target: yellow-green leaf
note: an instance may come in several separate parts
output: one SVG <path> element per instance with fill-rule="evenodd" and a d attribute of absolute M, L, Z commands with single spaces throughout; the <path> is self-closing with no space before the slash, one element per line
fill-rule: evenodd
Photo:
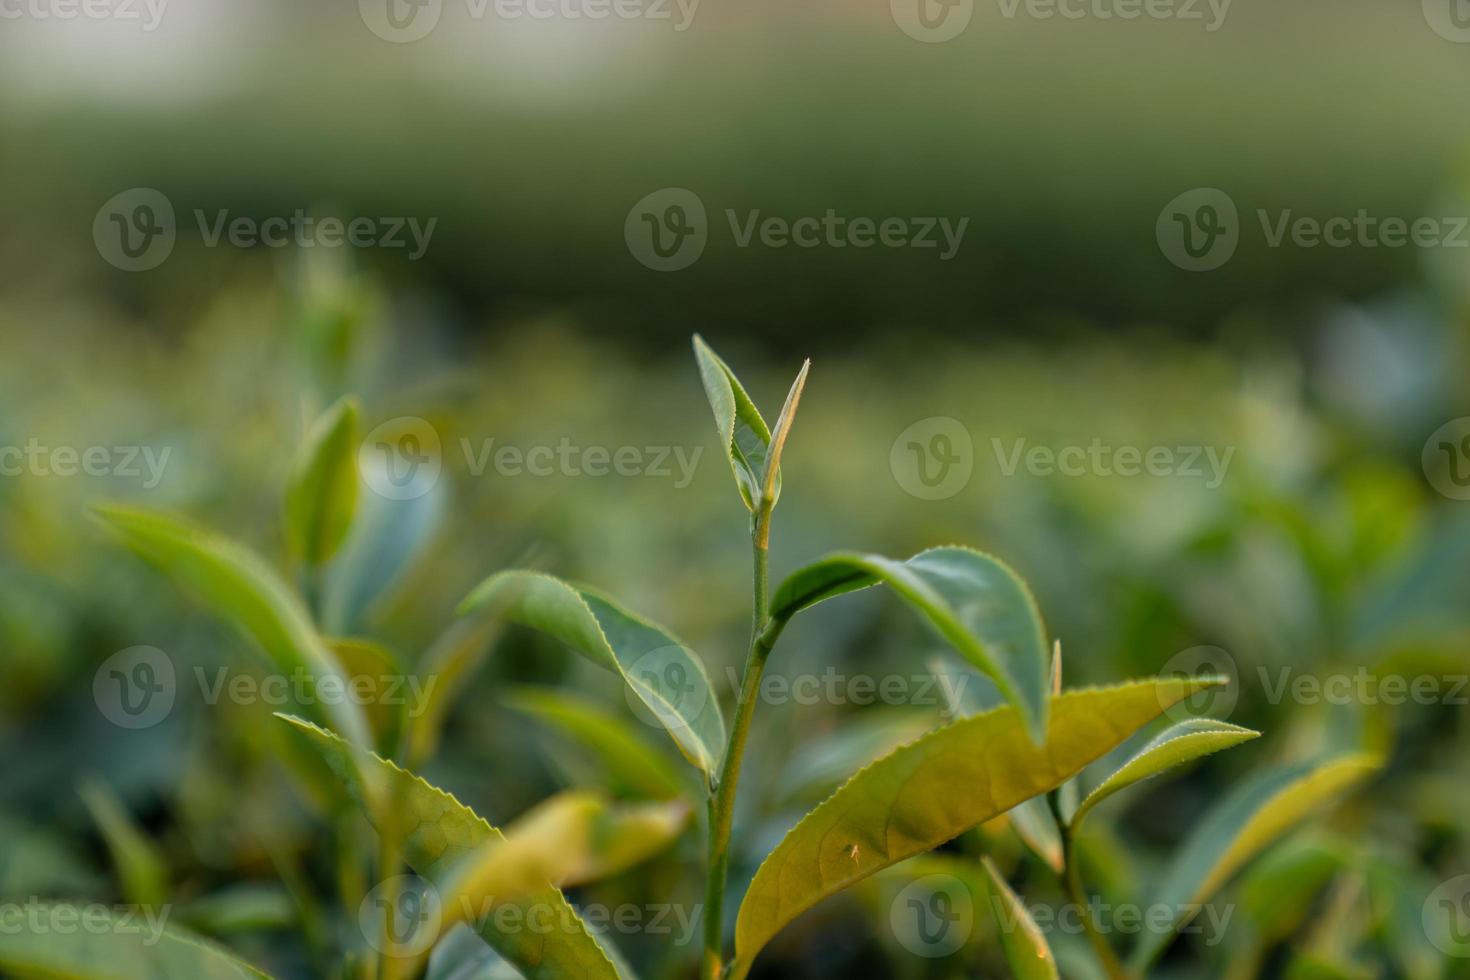
<path fill-rule="evenodd" d="M 179 929 L 163 927 L 164 915 L 146 910 L 121 918 L 104 905 L 81 906 L 63 903 L 37 903 L 18 907 L 21 914 L 7 919 L 7 927 L 0 930 L 0 973 L 10 977 L 61 980 L 269 980 L 269 976 L 200 937 Z"/>
<path fill-rule="evenodd" d="M 452 884 L 452 875 L 461 862 L 487 844 L 504 840 L 503 834 L 451 795 L 369 751 L 349 744 L 338 736 L 298 718 L 277 715 L 300 731 L 344 782 L 380 834 L 392 833 L 407 865 L 443 895 Z M 549 915 L 555 927 L 548 931 L 496 930 L 494 918 L 476 923 L 478 935 L 530 980 L 623 980 L 606 952 L 559 890 L 548 883 L 544 888 L 515 900 L 517 922 L 542 921 Z"/>
<path fill-rule="evenodd" d="M 509 706 L 551 725 L 596 755 L 614 784 L 639 796 L 657 800 L 668 800 L 684 795 L 685 785 L 667 756 L 651 746 L 622 718 L 605 711 L 585 699 L 551 688 L 524 687 L 513 692 L 506 699 Z"/>
<path fill-rule="evenodd" d="M 875 555 L 839 553 L 797 570 L 780 585 L 771 601 L 771 618 L 782 623 L 800 611 L 826 599 L 885 583 L 973 665 L 992 679 L 1004 698 L 1021 710 L 1033 735 L 1038 741 L 1045 730 L 1051 659 L 1039 611 L 1027 586 L 1006 564 L 991 556 L 962 546 L 929 549 L 901 562 Z"/>
<path fill-rule="evenodd" d="M 723 753 L 725 729 L 718 702 L 701 661 L 688 647 L 662 628 L 632 614 L 604 595 L 541 573 L 516 570 L 494 574 L 474 590 L 461 606 L 461 613 L 487 607 L 511 621 L 543 631 L 569 645 L 597 664 L 618 673 L 640 700 L 664 726 L 687 759 L 712 779 Z"/>
<path fill-rule="evenodd" d="M 1055 959 L 1043 934 L 1024 904 L 1011 888 L 990 859 L 986 857 L 982 862 L 990 890 L 991 906 L 996 918 L 1002 948 L 1016 980 L 1060 980 Z"/>
<path fill-rule="evenodd" d="M 322 565 L 336 553 L 350 529 L 356 509 L 359 491 L 357 460 L 359 436 L 359 410 L 355 399 L 346 398 L 336 403 L 313 424 L 293 463 L 287 484 L 285 504 L 285 537 L 292 556 L 312 566 Z"/>
<path fill-rule="evenodd" d="M 1197 718 L 1183 721 L 1165 730 L 1111 774 L 1082 801 L 1070 819 L 1070 824 L 1075 830 L 1096 805 L 1114 794 L 1134 784 L 1191 761 L 1257 737 L 1259 732 L 1207 718 Z"/>
<path fill-rule="evenodd" d="M 94 511 L 131 549 L 169 574 L 180 586 L 196 595 L 216 613 L 230 620 L 251 636 L 286 675 L 302 670 L 315 681 L 322 717 L 351 741 L 368 745 L 369 729 L 361 709 L 348 698 L 335 695 L 348 689 L 346 675 L 319 635 L 302 601 L 258 555 L 232 540 L 182 518 L 115 505 L 99 505 Z"/>
<path fill-rule="evenodd" d="M 649 803 L 615 806 L 599 794 L 569 790 L 544 801 L 507 828 L 503 840 L 489 840 L 455 867 L 445 894 L 445 928 L 467 918 L 480 922 L 501 905 L 543 890 L 548 882 L 558 887 L 572 887 L 616 875 L 666 849 L 687 825 L 691 812 L 687 803 Z"/>
<path fill-rule="evenodd" d="M 1052 699 L 1046 740 L 1039 746 L 1032 741 L 1014 705 L 959 720 L 922 737 L 861 770 L 793 828 L 759 867 L 738 912 L 733 979 L 745 976 L 759 950 L 793 919 L 825 898 L 894 863 L 929 850 L 1039 794 L 1049 791 L 1113 748 L 1168 707 L 1202 687 L 1222 683 L 1219 678 L 1178 678 L 1145 679 L 1111 687 L 1074 690 Z"/>
<path fill-rule="evenodd" d="M 128 902 L 141 906 L 163 906 L 167 891 L 167 872 L 165 862 L 155 846 L 138 826 L 111 788 L 96 778 L 87 778 L 79 785 L 78 792 L 101 832 L 117 873 L 123 895 Z"/>
<path fill-rule="evenodd" d="M 1172 911 L 1175 917 L 1166 930 L 1144 932 L 1130 962 L 1140 973 L 1146 969 L 1196 910 L 1240 868 L 1266 846 L 1328 802 L 1372 775 L 1382 765 L 1380 758 L 1365 754 L 1351 754 L 1320 763 L 1308 762 L 1261 771 L 1239 784 L 1211 811 L 1179 849 L 1154 897 L 1158 904 Z"/>
<path fill-rule="evenodd" d="M 762 494 L 762 480 L 771 443 L 771 432 L 758 410 L 734 374 L 722 359 L 712 351 L 700 336 L 693 337 L 694 351 L 707 397 L 714 415 L 716 427 L 728 456 L 740 495 L 749 509 L 755 510 Z M 779 495 L 780 478 L 778 470 L 774 477 L 773 497 Z"/>

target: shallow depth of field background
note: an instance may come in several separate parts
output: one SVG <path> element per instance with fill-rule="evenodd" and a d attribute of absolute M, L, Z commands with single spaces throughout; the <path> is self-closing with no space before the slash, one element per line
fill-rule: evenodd
<path fill-rule="evenodd" d="M 522 561 L 604 588 L 682 635 L 730 697 L 748 626 L 748 524 L 717 446 L 688 342 L 696 330 L 724 355 L 771 418 L 804 356 L 815 363 L 786 459 L 772 574 L 841 547 L 903 556 L 930 545 L 967 542 L 1007 558 L 1029 581 L 1064 652 L 1068 685 L 1138 677 L 1205 653 L 1237 675 L 1227 717 L 1266 736 L 1114 804 L 1092 854 L 1094 887 L 1118 901 L 1147 901 L 1150 875 L 1203 809 L 1245 771 L 1332 745 L 1386 746 L 1393 760 L 1378 781 L 1305 832 L 1344 856 L 1341 869 L 1288 910 L 1252 906 L 1248 886 L 1223 942 L 1180 941 L 1160 975 L 1218 976 L 1253 933 L 1281 931 L 1267 975 L 1436 978 L 1468 975 L 1427 941 L 1419 909 L 1435 885 L 1470 868 L 1470 687 L 1470 490 L 1469 424 L 1431 436 L 1470 411 L 1470 230 L 1445 248 L 1271 244 L 1258 216 L 1437 218 L 1451 234 L 1470 209 L 1470 49 L 1434 31 L 1419 3 L 1234 1 L 1216 31 L 1197 20 L 1039 19 L 980 1 L 964 33 L 932 45 L 908 37 L 880 1 L 700 3 L 686 31 L 660 20 L 475 19 L 451 1 L 432 35 L 405 45 L 369 32 L 354 3 L 172 1 L 155 31 L 124 21 L 0 19 L 0 446 L 168 448 L 162 480 L 25 471 L 0 478 L 0 896 L 116 897 L 117 882 L 77 786 L 99 779 L 119 795 L 168 858 L 170 898 L 191 922 L 284 976 L 310 976 L 272 856 L 294 855 L 323 896 L 335 887 L 321 818 L 266 746 L 272 704 L 205 704 L 193 668 L 263 672 L 249 645 L 100 533 L 86 505 L 116 499 L 190 514 L 279 559 L 281 481 L 309 420 L 343 393 L 362 397 L 367 428 L 403 415 L 426 419 L 442 441 L 442 475 L 428 495 L 397 504 L 371 496 L 376 529 L 338 564 L 334 630 L 375 632 L 411 663 L 454 617 L 454 605 L 486 573 Z M 566 683 L 621 709 L 617 688 L 550 641 L 508 629 L 452 718 L 442 753 L 424 772 L 499 824 L 578 776 L 582 759 L 501 704 L 514 683 Z M 737 882 L 827 784 L 802 783 L 827 734 L 937 712 L 938 707 L 827 700 L 761 705 L 743 788 Z M 822 609 L 787 632 L 773 675 L 922 676 L 942 646 L 877 592 Z M 766 976 L 839 976 L 879 961 L 892 976 L 1004 975 L 988 938 L 958 960 L 915 959 L 892 936 L 879 896 L 828 903 L 769 950 Z M 426 251 L 208 246 L 193 213 L 260 219 L 297 212 L 437 221 Z M 821 216 L 969 219 L 958 255 L 943 262 L 933 249 L 738 246 L 724 215 Z M 140 643 L 165 650 L 186 680 L 165 723 L 121 731 L 97 711 L 91 681 L 107 656 Z M 475 466 L 485 444 L 701 452 L 692 476 L 534 475 Z M 709 213 L 709 245 L 688 269 L 658 273 L 634 258 L 623 230 L 636 201 L 669 186 L 696 193 Z M 144 186 L 163 193 L 179 217 L 174 252 L 153 270 L 119 271 L 94 244 L 93 219 L 113 195 Z M 1008 472 L 1016 445 L 1059 451 L 1091 446 L 1209 447 L 1230 461 L 1223 475 Z M 1222 189 L 1239 209 L 1239 248 L 1212 272 L 1177 268 L 1155 240 L 1161 209 L 1198 187 Z M 968 438 L 968 473 L 943 500 L 918 492 L 904 432 L 928 419 L 953 419 Z M 1272 695 L 1281 677 L 1432 679 L 1438 695 L 1403 704 Z M 1000 855 L 1032 902 L 1058 897 L 1011 840 Z M 629 953 L 655 977 L 663 952 L 634 937 Z M 667 890 L 637 877 L 604 885 L 603 896 Z"/>

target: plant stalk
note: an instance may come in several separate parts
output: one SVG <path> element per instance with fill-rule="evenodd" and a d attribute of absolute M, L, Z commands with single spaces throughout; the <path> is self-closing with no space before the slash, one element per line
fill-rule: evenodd
<path fill-rule="evenodd" d="M 717 781 L 712 788 L 708 811 L 709 825 L 709 847 L 704 916 L 704 952 L 701 968 L 701 980 L 719 980 L 723 970 L 723 901 L 726 888 L 735 797 L 746 742 L 766 661 L 784 625 L 784 621 L 767 619 L 768 589 L 769 529 L 774 501 L 763 500 L 752 520 L 753 561 L 753 605 L 751 646 L 745 663 L 736 711 Z"/>
<path fill-rule="evenodd" d="M 1062 840 L 1064 870 L 1063 881 L 1068 900 L 1076 906 L 1085 933 L 1107 975 L 1110 980 L 1132 980 L 1130 973 L 1118 957 L 1096 922 L 1081 881 L 1080 866 L 1075 850 L 1072 828 L 1063 820 L 1060 809 L 1058 791 L 1048 793 L 1048 801 L 1060 831 Z"/>

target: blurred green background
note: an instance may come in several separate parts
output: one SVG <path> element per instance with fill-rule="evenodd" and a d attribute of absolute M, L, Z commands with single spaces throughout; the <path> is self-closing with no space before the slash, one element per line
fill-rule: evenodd
<path fill-rule="evenodd" d="M 270 705 L 207 705 L 181 685 L 180 702 L 163 725 L 131 733 L 97 710 L 94 673 L 116 651 L 146 643 L 176 663 L 264 671 L 249 644 L 107 539 L 85 511 L 106 498 L 191 514 L 279 560 L 280 490 L 309 422 L 344 394 L 362 397 L 367 428 L 405 415 L 428 421 L 442 443 L 443 474 L 430 493 L 403 503 L 368 496 L 373 521 L 333 567 L 333 630 L 377 636 L 411 664 L 453 620 L 455 603 L 484 575 L 521 561 L 616 592 L 631 607 L 671 625 L 708 663 L 719 691 L 743 658 L 748 603 L 747 523 L 717 448 L 687 338 L 702 332 L 745 381 L 769 418 L 804 356 L 815 360 L 787 458 L 772 573 L 778 576 L 829 549 L 906 555 L 930 545 L 965 542 L 1001 555 L 1033 585 L 1051 633 L 1062 641 L 1069 685 L 1156 673 L 1196 646 L 1223 650 L 1238 679 L 1231 721 L 1262 729 L 1264 737 L 1108 810 L 1109 828 L 1090 860 L 1104 894 L 1135 899 L 1212 798 L 1251 768 L 1330 745 L 1371 745 L 1392 754 L 1372 789 L 1315 823 L 1308 843 L 1335 856 L 1331 874 L 1305 891 L 1294 920 L 1244 891 L 1240 923 L 1218 947 L 1183 940 L 1159 975 L 1470 976 L 1426 937 L 1418 919 L 1437 883 L 1470 868 L 1465 702 L 1301 704 L 1265 688 L 1283 670 L 1325 678 L 1358 670 L 1447 681 L 1470 672 L 1470 510 L 1431 434 L 1470 412 L 1470 247 L 1271 247 L 1256 215 L 1452 218 L 1470 214 L 1470 47 L 1436 34 L 1418 3 L 1235 3 L 1216 31 L 1196 21 L 1005 17 L 1003 6 L 977 3 L 968 29 L 945 43 L 921 43 L 898 28 L 886 4 L 702 2 L 686 30 L 665 21 L 472 18 L 448 3 L 440 25 L 422 40 L 388 43 L 349 4 L 199 1 L 168 6 L 155 31 L 132 22 L 19 17 L 0 21 L 0 446 L 168 447 L 162 480 L 30 472 L 0 477 L 0 897 L 120 894 L 112 850 L 76 788 L 92 779 L 113 791 L 164 859 L 169 895 L 191 922 L 284 976 L 316 976 L 300 895 L 353 894 L 331 856 L 355 843 L 322 831 L 321 804 L 282 770 L 265 734 Z M 577 755 L 502 705 L 512 684 L 568 683 L 621 708 L 617 689 L 553 643 L 514 629 L 500 636 L 451 719 L 429 776 L 498 824 L 581 775 Z M 938 716 L 933 707 L 765 705 L 751 744 L 735 885 L 798 813 L 802 782 L 828 739 L 851 725 L 883 743 L 883 714 Z M 958 958 L 922 962 L 856 898 L 809 917 L 770 951 L 765 976 L 846 975 L 882 959 L 881 976 L 1005 975 L 988 939 Z M 881 595 L 858 597 L 792 627 L 772 672 L 910 675 L 941 647 Z M 969 219 L 960 250 L 741 247 L 723 230 L 723 212 Z M 422 258 L 401 250 L 209 246 L 191 218 L 195 209 L 258 220 L 302 210 L 345 217 L 437 219 Z M 701 452 L 687 487 L 673 477 L 476 472 L 465 443 Z M 1027 446 L 1211 447 L 1231 460 L 1219 484 L 1178 475 L 1014 472 L 1001 457 L 1023 439 Z M 658 273 L 637 259 L 623 236 L 630 210 L 642 197 L 669 186 L 693 190 L 710 212 L 710 245 L 690 268 Z M 1218 269 L 1190 273 L 1172 264 L 1154 235 L 1166 203 L 1192 187 L 1223 189 L 1239 209 L 1240 246 Z M 117 269 L 93 238 L 94 219 L 114 194 L 159 190 L 179 215 L 174 251 L 157 268 Z M 971 475 L 945 499 L 923 499 L 902 463 L 902 437 L 912 424 L 950 418 L 969 436 Z M 605 893 L 693 888 L 697 847 Z M 1014 881 L 1050 887 L 1013 839 L 996 838 Z M 641 942 L 629 952 L 650 975 L 679 975 L 677 957 Z M 804 786 L 809 803 L 863 760 Z"/>

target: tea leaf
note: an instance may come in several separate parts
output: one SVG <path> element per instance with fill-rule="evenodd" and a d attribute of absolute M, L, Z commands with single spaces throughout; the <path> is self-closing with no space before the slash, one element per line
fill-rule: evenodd
<path fill-rule="evenodd" d="M 756 510 L 762 495 L 762 481 L 771 442 L 771 431 L 735 375 L 720 357 L 711 350 L 701 337 L 694 335 L 693 345 L 702 380 L 721 440 L 726 450 L 742 498 L 749 510 Z M 776 472 L 772 489 L 774 496 L 780 496 L 780 476 Z"/>
<path fill-rule="evenodd" d="M 569 790 L 542 802 L 506 829 L 504 839 L 487 841 L 457 866 L 445 891 L 446 929 L 468 915 L 491 915 L 495 907 L 543 890 L 548 882 L 558 887 L 571 887 L 618 874 L 664 850 L 687 826 L 691 810 L 686 803 L 664 803 L 612 806 L 599 794 Z"/>
<path fill-rule="evenodd" d="M 87 778 L 79 785 L 78 792 L 101 833 L 116 869 L 122 895 L 128 902 L 141 906 L 158 906 L 165 902 L 168 876 L 164 860 L 153 843 L 138 826 L 121 801 L 108 785 L 95 778 Z"/>
<path fill-rule="evenodd" d="M 302 733 L 341 778 L 380 833 L 394 833 L 405 863 L 442 894 L 446 892 L 461 861 L 488 843 L 505 840 L 502 833 L 452 796 L 382 758 L 304 720 L 286 715 L 277 715 Z M 530 980 L 563 980 L 567 977 L 622 980 L 607 953 L 558 889 L 549 884 L 508 904 L 517 907 L 517 921 L 544 921 L 549 912 L 553 927 L 547 930 L 497 930 L 494 916 L 476 923 L 478 935 Z M 391 801 L 391 818 L 385 822 L 373 800 Z"/>
<path fill-rule="evenodd" d="M 184 931 L 163 926 L 164 910 L 142 910 L 124 920 L 103 906 L 40 903 L 25 906 L 17 928 L 0 929 L 0 969 L 7 976 L 80 980 L 154 980 L 180 978 L 199 980 L 270 980 L 269 976 L 200 937 Z M 34 931 L 25 927 L 28 920 L 42 926 Z M 57 935 L 64 928 L 69 934 Z"/>
<path fill-rule="evenodd" d="M 982 860 L 991 894 L 991 903 L 996 919 L 1003 950 L 1016 980 L 1059 980 L 1057 965 L 1045 937 L 1024 904 L 1009 886 L 991 860 L 987 857 Z"/>
<path fill-rule="evenodd" d="M 337 552 L 350 529 L 357 505 L 359 486 L 357 459 L 359 436 L 359 409 L 355 400 L 349 398 L 337 402 L 313 424 L 293 464 L 287 487 L 285 509 L 285 537 L 291 554 L 311 566 L 323 565 Z"/>
<path fill-rule="evenodd" d="M 410 707 L 408 699 L 413 689 L 406 683 L 408 672 L 395 655 L 381 644 L 362 639 L 329 637 L 324 640 L 341 665 L 351 684 L 361 679 L 371 685 L 366 689 L 376 694 L 365 699 L 362 709 L 375 739 L 373 745 L 386 756 L 394 756 L 405 727 Z M 386 696 L 396 690 L 397 698 Z"/>
<path fill-rule="evenodd" d="M 961 546 L 929 549 L 901 563 L 881 556 L 844 553 L 835 554 L 794 572 L 779 586 L 771 602 L 771 618 L 783 622 L 800 611 L 829 598 L 886 583 L 937 630 L 961 655 L 991 678 L 1007 701 L 1019 707 L 1035 740 L 1045 733 L 1051 652 L 1047 647 L 1040 615 L 1027 586 L 1007 565 L 988 555 Z"/>
<path fill-rule="evenodd" d="M 1015 706 L 1007 706 L 958 721 L 930 733 L 865 767 L 796 825 L 760 866 L 739 909 L 736 928 L 736 954 L 731 976 L 737 980 L 746 974 L 759 950 L 786 925 L 821 900 L 894 863 L 929 850 L 1055 786 L 1107 752 L 1168 707 L 1202 687 L 1223 682 L 1219 678 L 1178 678 L 1140 680 L 1112 687 L 1074 690 L 1052 699 L 1047 741 L 1034 745 Z"/>
<path fill-rule="evenodd" d="M 805 385 L 811 362 L 808 358 L 803 364 L 789 392 L 773 431 L 761 481 L 761 500 L 767 505 L 773 508 L 779 497 L 780 489 L 780 464 L 786 441 L 790 433 Z M 767 542 L 763 539 L 760 546 L 765 547 Z M 767 532 L 769 526 L 763 525 Z"/>
<path fill-rule="evenodd" d="M 680 776 L 664 755 L 649 745 L 620 717 L 610 714 L 584 699 L 550 688 L 525 688 L 516 689 L 506 700 L 509 706 L 553 726 L 598 756 L 614 782 L 642 797 L 658 800 L 668 800 L 682 796 L 685 788 Z"/>
<path fill-rule="evenodd" d="M 538 572 L 506 571 L 487 578 L 461 605 L 462 614 L 488 605 L 508 620 L 546 632 L 573 647 L 597 664 L 618 673 L 667 730 L 687 759 L 712 778 L 724 747 L 725 729 L 717 700 L 700 660 L 669 632 L 626 611 L 608 597 Z"/>
<path fill-rule="evenodd" d="M 1379 757 L 1354 753 L 1321 763 L 1309 762 L 1258 772 L 1234 788 L 1205 818 L 1179 850 L 1157 891 L 1157 904 L 1171 910 L 1175 917 L 1167 930 L 1145 932 L 1133 953 L 1130 962 L 1139 973 L 1147 968 L 1193 914 L 1185 910 L 1192 906 L 1194 911 L 1260 850 L 1326 803 L 1372 775 L 1382 765 Z"/>
<path fill-rule="evenodd" d="M 1203 717 L 1181 722 L 1165 730 L 1125 763 L 1113 772 L 1084 799 L 1070 819 L 1070 824 L 1075 830 L 1095 805 L 1121 790 L 1180 765 L 1258 737 L 1259 732 Z"/>
<path fill-rule="evenodd" d="M 346 675 L 317 633 L 303 602 L 258 555 L 241 545 L 210 530 L 178 517 L 114 505 L 97 505 L 93 511 L 136 553 L 158 566 L 184 588 L 194 593 L 218 614 L 230 620 L 254 638 L 284 673 L 304 672 L 315 680 L 326 719 L 350 741 L 367 745 L 369 729 L 362 711 L 349 697 L 326 697 L 328 688 L 346 691 Z"/>
<path fill-rule="evenodd" d="M 458 621 L 444 631 L 422 657 L 422 674 L 437 681 L 428 691 L 420 712 L 410 719 L 408 764 L 414 765 L 431 757 L 437 749 L 445 719 L 453 700 L 467 686 L 468 680 L 486 655 L 491 644 L 502 627 L 500 622 L 485 616 L 480 616 Z"/>

